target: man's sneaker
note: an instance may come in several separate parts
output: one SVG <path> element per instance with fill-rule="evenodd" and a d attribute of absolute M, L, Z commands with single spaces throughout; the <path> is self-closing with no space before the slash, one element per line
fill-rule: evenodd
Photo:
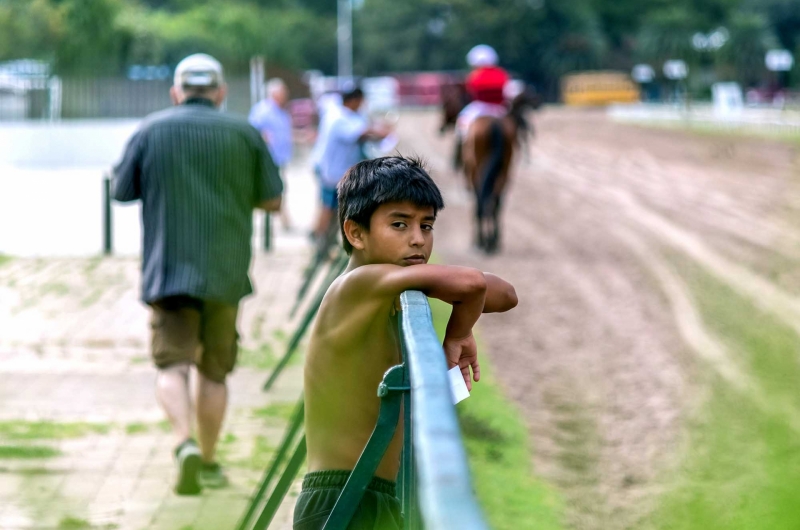
<path fill-rule="evenodd" d="M 217 463 L 208 463 L 202 462 L 199 473 L 199 479 L 202 486 L 212 489 L 217 489 L 226 487 L 229 483 L 227 476 L 223 472 L 220 465 Z"/>
<path fill-rule="evenodd" d="M 200 493 L 202 489 L 199 479 L 199 471 L 202 464 L 201 453 L 195 441 L 191 439 L 188 439 L 176 449 L 175 453 L 178 466 L 178 479 L 175 489 L 175 493 L 179 495 L 196 495 Z"/>

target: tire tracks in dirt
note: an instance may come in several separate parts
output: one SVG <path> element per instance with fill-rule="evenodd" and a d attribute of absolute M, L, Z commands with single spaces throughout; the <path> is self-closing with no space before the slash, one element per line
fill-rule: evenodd
<path fill-rule="evenodd" d="M 785 174 L 794 167 L 794 154 L 777 150 L 779 161 L 769 167 L 760 151 L 735 146 L 736 166 L 713 150 L 713 141 L 607 123 L 602 116 L 553 111 L 541 117 L 529 162 L 517 163 L 504 214 L 504 246 L 500 256 L 486 257 L 471 251 L 471 199 L 449 168 L 450 145 L 433 135 L 435 116 L 428 114 L 401 121 L 402 150 L 426 155 L 450 205 L 437 223 L 437 249 L 451 261 L 497 272 L 515 283 L 521 306 L 509 314 L 482 318 L 482 334 L 491 351 L 505 392 L 519 404 L 530 426 L 536 472 L 558 486 L 566 498 L 568 524 L 575 529 L 604 530 L 643 528 L 658 496 L 666 487 L 662 475 L 679 462 L 686 435 L 685 416 L 703 400 L 695 372 L 710 369 L 737 390 L 760 401 L 758 390 L 732 352 L 706 329 L 687 286 L 658 251 L 663 246 L 684 254 L 762 308 L 775 314 L 800 332 L 800 304 L 795 296 L 762 276 L 757 255 L 743 266 L 732 259 L 777 246 L 788 262 L 800 261 L 800 240 L 788 217 L 771 213 L 777 196 L 790 214 L 798 204 L 798 189 L 786 182 Z M 755 166 L 764 174 L 757 182 L 747 179 Z"/>

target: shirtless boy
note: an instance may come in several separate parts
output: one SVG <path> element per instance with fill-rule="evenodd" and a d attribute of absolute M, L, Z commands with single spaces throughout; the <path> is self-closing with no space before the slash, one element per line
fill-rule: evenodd
<path fill-rule="evenodd" d="M 459 365 L 468 388 L 481 377 L 472 328 L 482 312 L 499 312 L 511 309 L 518 303 L 513 286 L 497 277 L 471 268 L 428 264 L 433 245 L 433 227 L 438 211 L 445 207 L 439 190 L 419 162 L 399 157 L 387 157 L 360 162 L 350 169 L 338 186 L 339 220 L 345 249 L 351 257 L 348 268 L 327 291 L 313 329 L 305 369 L 305 429 L 308 453 L 308 470 L 294 514 L 294 530 L 321 530 L 375 426 L 381 404 L 376 392 L 385 370 L 400 363 L 399 339 L 391 318 L 398 306 L 399 295 L 406 290 L 418 290 L 453 305 L 443 345 L 449 367 Z M 353 529 L 402 529 L 400 506 L 395 490 L 402 443 L 402 431 L 399 427 L 348 528 Z"/>

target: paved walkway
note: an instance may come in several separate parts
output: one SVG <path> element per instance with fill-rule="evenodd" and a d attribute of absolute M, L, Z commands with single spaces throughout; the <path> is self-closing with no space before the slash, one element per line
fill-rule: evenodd
<path fill-rule="evenodd" d="M 289 174 L 290 205 L 299 227 L 292 235 L 276 228 L 275 250 L 270 254 L 258 253 L 253 271 L 257 294 L 245 301 L 239 325 L 243 339 L 239 367 L 230 379 L 231 403 L 220 446 L 220 461 L 227 467 L 232 483 L 229 489 L 207 492 L 196 498 L 180 498 L 171 493 L 175 471 L 171 450 L 174 442 L 153 393 L 155 371 L 149 362 L 147 311 L 138 300 L 139 266 L 137 257 L 0 258 L 0 530 L 60 528 L 100 528 L 178 530 L 233 529 L 282 435 L 286 419 L 301 391 L 301 365 L 296 362 L 268 395 L 259 390 L 277 356 L 281 354 L 296 322 L 287 320 L 308 254 L 303 237 L 313 211 L 313 179 L 298 167 Z M 287 499 L 273 528 L 289 528 L 295 490 Z"/>

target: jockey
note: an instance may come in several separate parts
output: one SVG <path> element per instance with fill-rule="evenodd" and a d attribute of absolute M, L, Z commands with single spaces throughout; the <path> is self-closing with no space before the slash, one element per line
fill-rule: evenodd
<path fill-rule="evenodd" d="M 510 78 L 507 72 L 497 65 L 499 59 L 495 50 L 490 46 L 481 44 L 474 47 L 468 53 L 466 58 L 468 63 L 473 69 L 466 81 L 466 89 L 473 101 L 466 106 L 459 114 L 456 124 L 456 133 L 461 139 L 465 138 L 470 125 L 475 119 L 482 116 L 501 117 L 505 116 L 508 110 L 504 103 L 505 99 L 504 90 Z"/>

